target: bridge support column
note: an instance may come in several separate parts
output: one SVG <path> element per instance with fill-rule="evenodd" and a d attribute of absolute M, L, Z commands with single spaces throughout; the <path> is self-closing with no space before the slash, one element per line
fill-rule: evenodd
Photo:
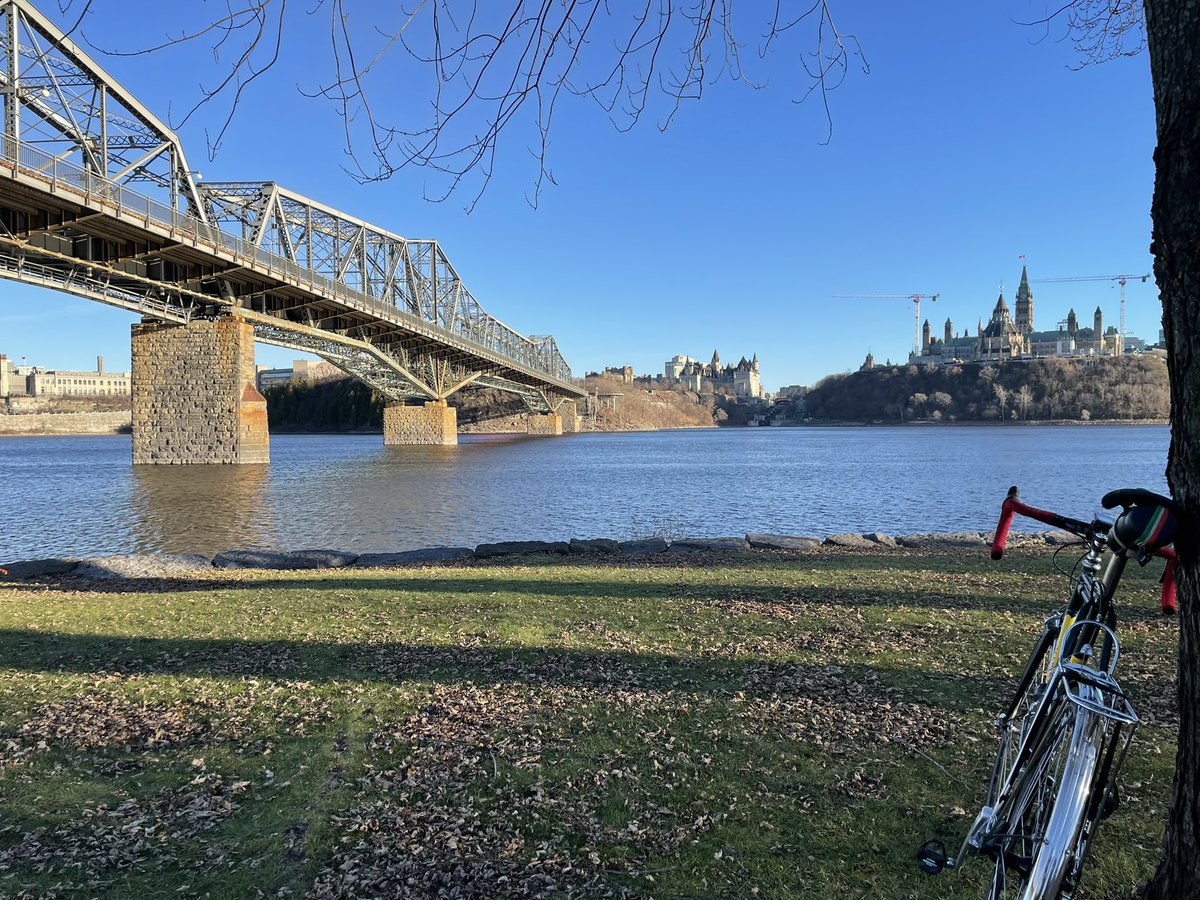
<path fill-rule="evenodd" d="M 563 423 L 562 418 L 558 413 L 551 412 L 544 414 L 530 414 L 528 418 L 528 426 L 527 431 L 528 435 L 551 436 L 559 436 L 563 434 Z"/>
<path fill-rule="evenodd" d="M 447 405 L 445 400 L 427 402 L 422 406 L 407 406 L 399 403 L 386 406 L 384 410 L 383 425 L 385 446 L 402 445 L 447 445 L 452 446 L 457 444 L 457 418 L 456 409 Z"/>
<path fill-rule="evenodd" d="M 265 400 L 255 387 L 253 326 L 236 316 L 181 324 L 145 323 L 132 326 L 132 376 L 133 464 L 244 464 L 269 462 L 269 442 Z"/>
<path fill-rule="evenodd" d="M 560 406 L 558 411 L 562 421 L 562 425 L 561 429 L 563 434 L 582 432 L 582 421 L 577 411 L 577 404 L 573 401 L 564 401 Z"/>

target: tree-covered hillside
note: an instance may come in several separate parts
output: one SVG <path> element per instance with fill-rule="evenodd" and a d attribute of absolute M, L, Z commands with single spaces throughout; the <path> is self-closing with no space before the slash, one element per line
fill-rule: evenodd
<path fill-rule="evenodd" d="M 383 410 L 388 400 L 363 383 L 348 377 L 339 377 L 311 383 L 293 382 L 271 388 L 266 393 L 270 430 L 280 432 L 327 432 L 378 431 L 382 429 Z M 511 394 L 484 388 L 471 387 L 455 394 L 451 401 L 457 410 L 459 426 L 470 426 L 493 418 L 523 412 L 523 403 Z"/>
<path fill-rule="evenodd" d="M 943 367 L 893 366 L 826 377 L 807 393 L 807 416 L 817 420 L 868 421 L 1074 420 L 1165 419 L 1169 413 L 1169 390 L 1165 360 L 1153 355 L 1080 360 L 1040 359 L 993 365 L 968 364 Z"/>
<path fill-rule="evenodd" d="M 366 430 L 381 430 L 384 399 L 363 383 L 350 378 L 337 378 L 309 384 L 295 382 L 279 385 L 266 391 L 269 430 L 280 432 L 342 432 Z"/>

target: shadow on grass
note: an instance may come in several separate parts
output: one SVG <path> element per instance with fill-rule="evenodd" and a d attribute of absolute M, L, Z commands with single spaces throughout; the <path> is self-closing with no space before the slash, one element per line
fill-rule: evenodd
<path fill-rule="evenodd" d="M 557 579 L 544 576 L 544 567 L 532 567 L 530 577 L 514 576 L 510 571 L 464 576 L 461 571 L 425 575 L 402 570 L 393 575 L 365 569 L 361 576 L 333 571 L 308 577 L 287 575 L 258 577 L 251 580 L 202 577 L 91 579 L 67 577 L 36 582 L 0 583 L 0 590 L 15 593 L 39 594 L 49 590 L 65 590 L 99 594 L 163 594 L 277 590 L 391 592 L 443 598 L 492 599 L 496 594 L 599 601 L 678 601 L 702 604 L 732 601 L 803 606 L 807 604 L 847 607 L 888 607 L 901 605 L 913 609 L 978 611 L 995 610 L 1041 617 L 1066 600 L 1066 585 L 1049 584 L 1043 597 L 1022 597 L 996 593 L 996 586 L 982 591 L 967 574 L 962 577 L 961 591 L 933 589 L 914 578 L 911 587 L 874 587 L 869 573 L 834 573 L 833 578 L 844 576 L 844 584 L 808 587 L 698 578 L 667 582 L 645 581 L 634 576 L 624 580 Z M 829 572 L 813 572 L 816 578 L 830 578 Z M 345 605 L 344 595 L 336 601 Z"/>
<path fill-rule="evenodd" d="M 565 648 L 491 647 L 460 647 L 398 642 L 263 641 L 82 635 L 59 632 L 0 630 L 0 657 L 5 668 L 32 673 L 75 674 L 120 673 L 124 676 L 246 677 L 335 682 L 402 683 L 408 681 L 494 683 L 663 690 L 731 696 L 736 692 L 753 697 L 805 696 L 814 685 L 826 692 L 835 684 L 866 685 L 871 692 L 896 698 L 919 693 L 924 704 L 933 696 L 944 696 L 947 708 L 961 709 L 963 700 L 978 704 L 980 697 L 1004 697 L 1011 682 L 995 675 L 965 677 L 945 676 L 896 665 L 826 665 L 765 660 L 694 658 L 668 654 Z"/>

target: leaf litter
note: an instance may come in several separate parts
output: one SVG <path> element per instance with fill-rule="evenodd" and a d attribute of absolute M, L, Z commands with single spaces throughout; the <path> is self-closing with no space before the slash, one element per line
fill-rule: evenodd
<path fill-rule="evenodd" d="M 938 653 L 963 625 L 963 609 L 947 609 L 943 627 L 878 624 L 847 613 L 843 602 L 815 604 L 768 589 L 709 600 L 663 598 L 679 615 L 662 637 L 644 635 L 634 617 L 587 610 L 553 642 L 529 648 L 498 646 L 494 629 L 455 628 L 445 646 L 397 642 L 383 607 L 361 606 L 377 634 L 357 637 L 337 664 L 379 680 L 405 699 L 379 712 L 361 710 L 368 730 L 355 732 L 330 698 L 331 686 L 284 679 L 303 666 L 304 643 L 244 642 L 191 655 L 160 654 L 142 677 L 99 673 L 112 683 L 39 704 L 0 725 L 0 778 L 18 778 L 35 756 L 58 753 L 75 767 L 191 765 L 189 777 L 147 795 L 90 804 L 61 823 L 33 829 L 1 828 L 0 872 L 59 876 L 59 885 L 28 888 L 28 896 L 95 895 L 124 871 L 235 865 L 237 850 L 205 845 L 205 836 L 264 794 L 246 779 L 208 769 L 206 748 L 225 748 L 238 757 L 254 757 L 293 737 L 327 732 L 335 753 L 325 790 L 345 793 L 322 838 L 310 821 L 280 820 L 280 860 L 307 875 L 310 897 L 632 897 L 655 894 L 655 878 L 683 868 L 708 893 L 734 896 L 759 892 L 721 831 L 739 817 L 772 832 L 772 809 L 815 815 L 824 795 L 864 804 L 890 796 L 897 753 L 911 758 L 976 739 L 982 710 L 960 715 L 918 700 L 855 659 Z M 794 755 L 814 752 L 829 761 L 823 783 L 806 783 Z M 225 693 L 196 690 L 206 680 L 164 676 L 197 669 L 197 658 L 226 684 Z M 692 618 L 712 611 L 727 627 L 693 632 Z M 349 620 L 356 619 L 352 595 L 337 594 Z M 150 699 L 131 696 L 152 682 L 163 689 Z M 827 658 L 832 665 L 795 662 L 797 653 Z M 471 613 L 471 603 L 454 603 L 455 621 Z M 747 752 L 757 741 L 770 748 L 770 759 Z M 1170 716 L 1165 690 L 1150 700 Z"/>

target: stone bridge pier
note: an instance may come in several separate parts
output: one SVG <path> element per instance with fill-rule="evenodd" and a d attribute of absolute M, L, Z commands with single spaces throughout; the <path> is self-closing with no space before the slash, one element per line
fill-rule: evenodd
<path fill-rule="evenodd" d="M 388 404 L 384 409 L 383 422 L 384 446 L 411 445 L 443 445 L 452 446 L 457 444 L 457 414 L 455 408 L 448 405 L 446 400 L 427 401 L 421 406 L 412 406 L 401 403 Z"/>
<path fill-rule="evenodd" d="M 457 444 L 457 411 L 444 400 L 426 401 L 420 405 L 409 405 L 399 402 L 385 406 L 383 420 L 384 442 L 385 446 L 418 445 L 441 445 L 452 446 Z M 554 411 L 546 413 L 529 413 L 526 418 L 527 434 L 537 436 L 558 436 L 581 431 L 581 421 L 574 401 L 562 401 Z"/>
<path fill-rule="evenodd" d="M 269 455 L 266 402 L 255 386 L 253 326 L 237 316 L 223 316 L 214 320 L 199 320 L 185 324 L 145 322 L 132 326 L 132 378 L 133 464 L 239 464 L 268 463 Z"/>
<path fill-rule="evenodd" d="M 527 434 L 535 436 L 560 436 L 564 433 L 562 417 L 557 413 L 552 412 L 542 414 L 530 413 L 527 420 Z"/>
<path fill-rule="evenodd" d="M 559 436 L 564 434 L 579 433 L 582 429 L 581 419 L 578 414 L 576 402 L 568 400 L 563 400 L 558 403 L 550 413 L 531 413 L 528 417 L 527 434 L 538 436 Z"/>
<path fill-rule="evenodd" d="M 557 411 L 560 416 L 561 420 L 562 433 L 566 434 L 571 433 L 578 433 L 582 431 L 582 419 L 578 412 L 577 404 L 575 401 L 567 400 L 561 403 Z"/>

